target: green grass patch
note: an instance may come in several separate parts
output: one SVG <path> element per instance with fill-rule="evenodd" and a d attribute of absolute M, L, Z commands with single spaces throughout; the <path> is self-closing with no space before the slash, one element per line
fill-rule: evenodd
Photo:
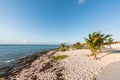
<path fill-rule="evenodd" d="M 59 48 L 59 51 L 63 52 L 67 50 L 66 48 Z"/>
<path fill-rule="evenodd" d="M 63 52 L 68 50 L 70 46 L 66 46 L 64 47 L 60 47 L 58 51 L 59 51 Z"/>
<path fill-rule="evenodd" d="M 60 55 L 58 56 L 53 56 L 53 60 L 59 60 L 63 59 L 67 57 L 67 55 Z"/>
<path fill-rule="evenodd" d="M 66 80 L 63 78 L 59 78 L 56 80 Z"/>

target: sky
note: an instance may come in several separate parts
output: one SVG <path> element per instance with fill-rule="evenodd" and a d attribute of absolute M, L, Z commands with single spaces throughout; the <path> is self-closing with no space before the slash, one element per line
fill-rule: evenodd
<path fill-rule="evenodd" d="M 84 37 L 88 37 L 88 34 L 93 32 L 96 31 L 100 31 L 101 33 L 112 34 L 114 39 L 119 41 L 120 39 L 120 0 L 0 0 L 0 44 L 59 44 L 64 42 L 65 43 L 71 44 L 77 42 L 84 42 Z"/>

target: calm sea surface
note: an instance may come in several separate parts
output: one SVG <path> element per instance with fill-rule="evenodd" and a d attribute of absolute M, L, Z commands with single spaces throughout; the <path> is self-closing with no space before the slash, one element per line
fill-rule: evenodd
<path fill-rule="evenodd" d="M 0 65 L 11 62 L 12 61 L 13 61 L 22 57 L 24 57 L 31 54 L 42 51 L 52 49 L 60 47 L 57 45 L 0 45 Z"/>

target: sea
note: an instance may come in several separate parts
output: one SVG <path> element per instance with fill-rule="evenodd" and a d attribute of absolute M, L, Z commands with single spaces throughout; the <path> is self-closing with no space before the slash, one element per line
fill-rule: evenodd
<path fill-rule="evenodd" d="M 52 49 L 57 48 L 60 46 L 58 45 L 0 45 L 0 66 L 10 63 L 12 61 L 14 61 L 21 58 L 29 55 L 32 54 L 43 51 Z"/>

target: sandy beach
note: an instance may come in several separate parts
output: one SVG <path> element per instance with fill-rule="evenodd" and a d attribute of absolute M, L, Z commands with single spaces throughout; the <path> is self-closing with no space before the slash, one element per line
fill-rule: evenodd
<path fill-rule="evenodd" d="M 29 67 L 25 68 L 16 75 L 12 76 L 9 77 L 10 80 L 15 80 L 13 79 L 20 80 L 56 80 L 60 78 L 62 78 L 64 80 L 96 80 L 100 75 L 103 69 L 108 65 L 114 62 L 120 61 L 120 52 L 119 50 L 111 49 L 107 49 L 103 50 L 103 52 L 97 55 L 97 60 L 94 60 L 92 55 L 91 57 L 90 55 L 91 53 L 89 49 L 80 49 L 78 50 L 73 50 L 62 52 L 51 51 L 46 54 L 42 56 L 38 59 L 33 62 Z M 59 55 L 66 55 L 68 56 L 64 59 L 55 61 L 56 60 L 52 60 L 53 55 L 54 56 L 58 56 Z"/>

